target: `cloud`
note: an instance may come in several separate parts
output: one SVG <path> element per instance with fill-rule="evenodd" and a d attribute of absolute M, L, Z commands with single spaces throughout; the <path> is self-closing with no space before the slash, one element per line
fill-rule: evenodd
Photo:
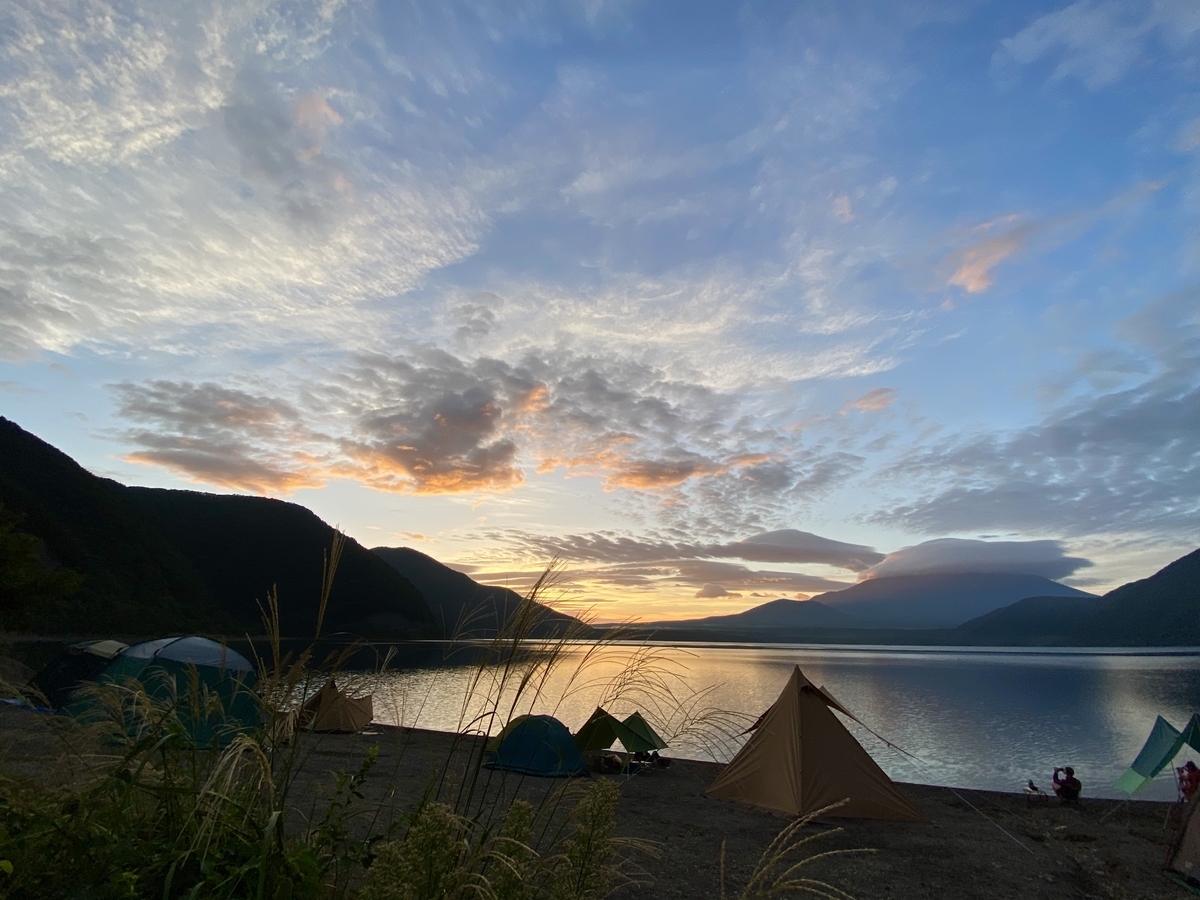
<path fill-rule="evenodd" d="M 1098 90 L 1117 82 L 1146 55 L 1149 42 L 1155 37 L 1166 50 L 1184 52 L 1200 28 L 1200 16 L 1194 4 L 1183 2 L 1099 2 L 1081 0 L 1066 7 L 1040 16 L 1015 35 L 1001 41 L 992 59 L 993 71 L 1000 76 L 1011 67 L 1029 65 L 1047 57 L 1056 57 L 1058 61 L 1051 76 L 1052 81 L 1075 77 L 1091 90 Z"/>
<path fill-rule="evenodd" d="M 868 547 L 847 543 L 792 529 L 784 529 L 756 535 L 736 542 L 720 543 L 675 542 L 607 533 L 570 534 L 556 537 L 529 535 L 515 537 L 522 549 L 537 557 L 557 556 L 570 562 L 614 564 L 639 564 L 662 563 L 681 565 L 686 561 L 737 559 L 754 562 L 828 565 L 852 571 L 861 571 L 882 560 L 884 555 Z"/>
<path fill-rule="evenodd" d="M 954 269 L 948 281 L 948 285 L 960 287 L 970 294 L 981 293 L 993 284 L 995 280 L 992 270 L 1005 260 L 1023 251 L 1031 234 L 1036 230 L 1037 226 L 1027 223 L 987 238 L 954 254 L 950 259 Z M 989 223 L 981 228 L 990 230 L 996 223 Z"/>
<path fill-rule="evenodd" d="M 853 571 L 859 571 L 883 559 L 883 555 L 869 547 L 851 544 L 792 529 L 784 529 L 756 535 L 733 544 L 728 544 L 713 550 L 711 555 L 735 557 L 751 561 L 767 562 L 814 563 L 836 566 Z"/>
<path fill-rule="evenodd" d="M 302 345 L 360 349 L 386 345 L 388 315 L 375 304 L 413 289 L 432 271 L 471 254 L 487 217 L 480 209 L 490 176 L 465 159 L 450 173 L 443 156 L 386 160 L 364 136 L 384 117 L 356 87 L 387 90 L 388 77 L 358 83 L 323 57 L 346 36 L 343 4 L 303 0 L 282 10 L 276 3 L 190 3 L 185 10 L 97 3 L 11 3 L 0 9 L 0 29 L 7 37 L 0 75 L 0 277 L 0 357 L 15 361 L 51 352 L 149 350 L 201 355 Z"/>
<path fill-rule="evenodd" d="M 897 399 L 898 393 L 892 388 L 875 388 L 857 399 L 843 406 L 839 412 L 844 414 L 852 410 L 863 412 L 876 412 L 887 408 Z"/>
<path fill-rule="evenodd" d="M 123 419 L 148 427 L 128 430 L 125 439 L 143 448 L 125 455 L 127 461 L 160 466 L 197 481 L 228 488 L 265 493 L 289 492 L 296 489 L 319 486 L 324 480 L 322 473 L 284 449 L 291 445 L 307 446 L 313 442 L 298 411 L 283 401 L 211 384 L 180 384 L 158 381 L 140 385 L 125 383 L 114 386 Z"/>
<path fill-rule="evenodd" d="M 245 488 L 260 491 L 275 483 L 283 490 L 303 476 L 315 484 L 330 478 L 351 478 L 378 490 L 436 494 L 508 490 L 522 483 L 530 470 L 599 478 L 606 491 L 636 491 L 661 510 L 686 507 L 696 536 L 705 532 L 696 522 L 707 513 L 716 531 L 750 530 L 772 511 L 825 494 L 862 469 L 862 459 L 847 452 L 806 446 L 779 421 L 741 415 L 739 397 L 667 377 L 661 370 L 614 355 L 604 360 L 567 351 L 529 352 L 516 363 L 485 357 L 458 356 L 429 344 L 399 343 L 391 354 L 366 353 L 320 366 L 301 362 L 258 379 L 231 379 L 225 384 L 159 380 L 116 385 L 121 417 L 139 426 L 125 433 L 136 459 L 230 488 L 243 476 Z M 259 403 L 287 413 L 290 431 L 247 417 L 235 418 L 216 401 L 223 390 L 247 408 Z M 206 440 L 218 448 L 215 460 L 200 453 Z"/>
<path fill-rule="evenodd" d="M 740 593 L 731 593 L 719 584 L 708 583 L 695 593 L 693 597 L 706 599 L 717 598 L 738 598 L 742 596 Z"/>
<path fill-rule="evenodd" d="M 1200 305 L 1194 288 L 1158 299 L 1123 323 L 1119 332 L 1141 357 L 1153 360 L 1153 373 L 1139 379 L 1137 369 L 1125 363 L 1119 389 L 1075 391 L 1034 425 L 1009 432 L 969 435 L 934 446 L 916 447 L 887 472 L 924 492 L 919 499 L 876 514 L 873 519 L 928 534 L 999 530 L 1076 536 L 1105 533 L 1158 533 L 1193 542 L 1200 536 L 1200 505 L 1195 488 L 1200 471 Z M 1079 379 L 1094 380 L 1087 358 Z"/>
<path fill-rule="evenodd" d="M 991 541 L 945 538 L 929 541 L 893 552 L 861 574 L 860 580 L 903 575 L 986 572 L 997 573 L 1036 575 L 1053 580 L 1063 578 L 1092 565 L 1089 560 L 1066 556 L 1062 542 L 1053 540 L 1015 541 Z"/>
<path fill-rule="evenodd" d="M 225 129 L 239 156 L 241 176 L 251 183 L 259 182 L 270 188 L 281 211 L 297 226 L 323 227 L 339 209 L 347 206 L 352 185 L 347 170 L 324 154 L 322 145 L 331 126 L 341 124 L 343 118 L 321 97 L 311 93 L 300 96 L 291 110 L 262 74 L 248 67 L 239 73 L 222 111 Z"/>

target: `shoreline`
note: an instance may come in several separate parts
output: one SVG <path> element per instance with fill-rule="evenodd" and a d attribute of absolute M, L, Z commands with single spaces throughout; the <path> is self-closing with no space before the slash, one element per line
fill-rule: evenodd
<path fill-rule="evenodd" d="M 1083 797 L 1076 807 L 1016 793 L 897 782 L 897 786 L 927 821 L 919 824 L 834 818 L 811 826 L 823 834 L 813 851 L 870 848 L 873 854 L 833 856 L 814 863 L 810 873 L 858 897 L 967 898 L 971 900 L 1022 898 L 1102 897 L 1153 900 L 1183 897 L 1182 889 L 1162 874 L 1160 867 L 1180 806 L 1169 802 Z M 632 775 L 590 776 L 614 779 L 621 787 L 615 835 L 658 846 L 658 856 L 633 854 L 629 863 L 651 880 L 625 886 L 613 895 L 618 899 L 718 896 L 720 848 L 725 845 L 727 886 L 734 895 L 746 883 L 760 855 L 791 819 L 772 811 L 704 796 L 704 790 L 722 768 L 720 763 L 674 758 L 669 768 L 646 768 Z M 350 771 L 373 742 L 380 748 L 380 766 L 388 766 L 398 805 L 413 803 L 436 777 L 455 784 L 471 749 L 477 749 L 480 738 L 418 728 L 375 726 L 361 735 L 314 735 L 313 761 L 305 769 L 330 777 L 340 766 Z M 535 805 L 564 787 L 585 786 L 591 779 L 554 779 L 512 775 L 499 779 Z M 457 741 L 458 756 L 449 752 Z"/>
<path fill-rule="evenodd" d="M 606 641 L 613 646 L 726 647 L 733 649 L 764 648 L 862 651 L 881 650 L 890 652 L 975 653 L 1040 653 L 1127 655 L 1200 655 L 1200 645 L 1182 644 L 988 644 L 889 640 L 873 641 L 866 639 L 879 634 L 861 634 L 862 640 L 813 640 L 813 634 L 797 633 L 794 639 L 769 640 L 743 634 L 717 635 L 692 632 L 676 637 L 667 628 Z M 316 640 L 306 637 L 283 637 L 285 644 L 379 647 L 398 645 L 426 646 L 435 645 L 487 646 L 492 637 L 460 638 L 331 636 Z M 113 639 L 132 644 L 165 636 L 183 636 L 194 632 L 165 635 L 159 633 L 140 635 L 100 632 L 67 634 L 0 633 L 0 645 L 59 644 L 68 645 L 90 640 Z M 224 643 L 268 644 L 269 635 L 203 633 L 205 637 Z M 567 639 L 567 644 L 591 644 L 605 639 L 603 634 L 595 636 Z M 528 638 L 527 643 L 556 643 L 558 638 Z M 593 626 L 598 632 L 616 630 L 617 626 Z M 913 629 L 914 637 L 927 636 L 921 630 Z M 872 629 L 857 629 L 868 633 Z"/>
<path fill-rule="evenodd" d="M 809 826 L 820 836 L 812 852 L 867 849 L 872 853 L 827 856 L 802 871 L 859 898 L 962 898 L 966 900 L 1089 898 L 1181 900 L 1185 892 L 1159 869 L 1181 807 L 1168 802 L 1083 797 L 1077 806 L 1012 793 L 897 782 L 897 787 L 927 821 L 920 823 L 834 819 Z M 535 805 L 558 804 L 564 789 L 571 798 L 596 777 L 616 781 L 620 788 L 614 835 L 626 841 L 626 871 L 635 878 L 612 894 L 615 899 L 719 897 L 722 847 L 727 891 L 735 897 L 748 880 L 760 856 L 791 820 L 771 811 L 703 796 L 722 764 L 675 758 L 668 768 L 647 768 L 631 775 L 592 775 L 588 778 L 554 779 L 486 771 L 484 792 L 506 805 L 519 796 Z M 401 823 L 424 797 L 451 801 L 472 773 L 482 737 L 377 724 L 354 736 L 302 733 L 295 743 L 298 764 L 289 794 L 289 809 L 319 811 L 332 795 L 340 773 L 357 771 L 374 747 L 378 760 L 362 787 L 364 806 L 380 810 L 382 823 Z M 0 757 L 6 775 L 28 780 L 63 776 L 62 755 L 48 724 L 26 711 L 0 705 Z"/>

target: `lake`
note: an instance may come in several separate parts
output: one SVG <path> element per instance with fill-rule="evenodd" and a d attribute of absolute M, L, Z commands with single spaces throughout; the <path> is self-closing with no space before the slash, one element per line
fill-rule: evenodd
<path fill-rule="evenodd" d="M 620 717 L 638 708 L 671 742 L 672 755 L 725 762 L 745 738 L 738 733 L 773 702 L 797 663 L 811 682 L 823 686 L 873 730 L 915 758 L 899 753 L 851 721 L 846 724 L 891 778 L 896 780 L 1018 792 L 1030 778 L 1047 790 L 1054 765 L 1073 765 L 1088 796 L 1120 796 L 1110 786 L 1136 755 L 1159 713 L 1178 728 L 1200 707 L 1200 647 L 1151 650 L 929 648 L 795 645 L 575 645 L 568 647 L 551 672 L 514 702 L 512 689 L 497 688 L 501 669 L 471 665 L 468 659 L 425 645 L 415 654 L 402 651 L 386 674 L 345 676 L 376 692 L 376 721 L 449 731 L 471 728 L 495 733 L 511 713 L 552 713 L 575 731 L 599 703 Z M 1174 777 L 1169 769 L 1138 797 L 1148 799 L 1175 799 Z M 475 718 L 495 706 L 482 698 L 500 691 L 500 717 Z M 1199 756 L 1186 749 L 1176 762 Z"/>

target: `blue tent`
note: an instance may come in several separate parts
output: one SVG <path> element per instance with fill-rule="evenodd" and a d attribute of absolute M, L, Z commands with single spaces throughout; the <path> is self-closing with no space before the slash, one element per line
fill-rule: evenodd
<path fill-rule="evenodd" d="M 588 774 L 588 769 L 573 737 L 565 725 L 553 717 L 544 715 L 518 717 L 506 725 L 502 732 L 488 744 L 489 753 L 484 764 L 491 768 L 547 777 L 566 777 Z"/>

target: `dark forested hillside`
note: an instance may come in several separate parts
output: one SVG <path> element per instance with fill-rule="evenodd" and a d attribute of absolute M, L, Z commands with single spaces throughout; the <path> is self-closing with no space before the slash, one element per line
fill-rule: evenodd
<path fill-rule="evenodd" d="M 1032 597 L 966 623 L 958 629 L 967 643 L 990 644 L 1108 646 L 1200 646 L 1200 549 L 1175 561 L 1150 577 L 1121 586 L 1097 599 L 1081 601 L 1072 598 Z"/>
<path fill-rule="evenodd" d="M 308 637 L 314 634 L 322 579 L 322 558 L 332 544 L 334 529 L 305 507 L 283 501 L 257 497 L 132 487 L 123 489 L 132 504 L 172 542 L 193 566 L 207 589 L 226 613 L 250 628 L 258 625 L 258 604 L 273 585 L 277 586 L 283 627 L 290 636 Z M 322 632 L 347 631 L 363 634 L 395 633 L 430 627 L 434 620 L 419 591 L 393 568 L 352 539 L 347 538 L 332 590 Z"/>
<path fill-rule="evenodd" d="M 9 586 L 17 576 L 29 582 L 22 589 L 1 591 L 0 630 L 52 633 L 145 635 L 196 631 L 229 635 L 260 629 L 259 604 L 273 584 L 278 585 L 285 634 L 296 637 L 312 637 L 321 583 L 322 555 L 331 547 L 334 530 L 304 507 L 271 499 L 128 487 L 92 475 L 64 453 L 0 417 L 0 569 Z M 347 540 L 332 592 L 324 629 L 392 636 L 429 635 L 433 619 L 419 592 L 396 571 L 354 541 Z"/>
<path fill-rule="evenodd" d="M 410 548 L 375 547 L 372 551 L 403 575 L 420 590 L 433 613 L 439 635 L 447 638 L 492 635 L 521 604 L 522 596 L 507 588 L 479 584 L 468 576 L 445 565 L 432 557 Z M 566 626 L 579 627 L 580 623 L 572 617 L 546 608 L 534 632 L 540 635 L 557 631 Z"/>
<path fill-rule="evenodd" d="M 6 509 L 14 530 L 40 540 L 46 568 L 66 574 L 75 572 L 74 589 L 38 596 L 36 602 L 3 610 L 6 630 L 88 633 L 110 631 L 134 634 L 176 630 L 220 630 L 233 624 L 211 603 L 208 593 L 188 561 L 120 495 L 119 485 L 92 475 L 65 454 L 6 419 L 0 418 L 0 502 Z"/>

